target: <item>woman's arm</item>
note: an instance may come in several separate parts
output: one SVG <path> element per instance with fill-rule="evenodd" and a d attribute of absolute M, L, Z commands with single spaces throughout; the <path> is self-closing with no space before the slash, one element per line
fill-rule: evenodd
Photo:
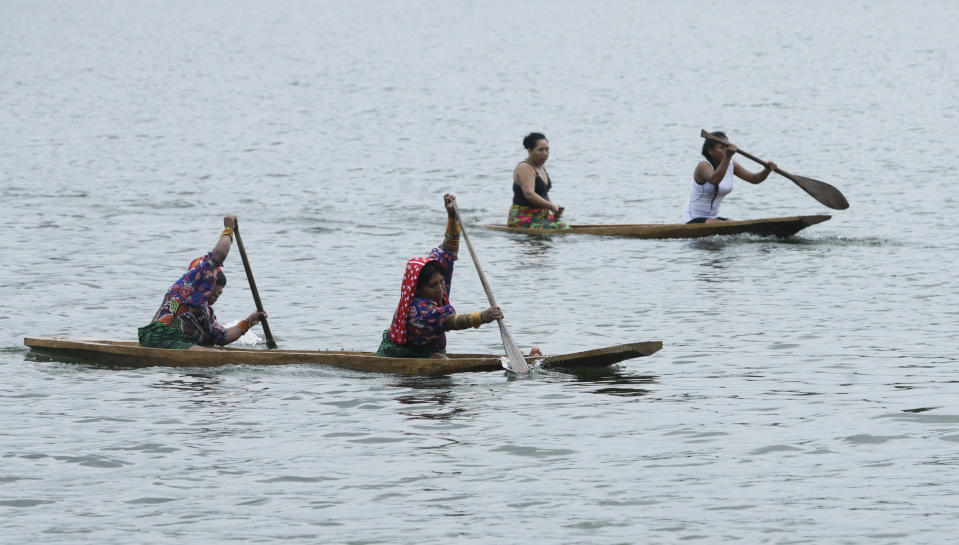
<path fill-rule="evenodd" d="M 220 237 L 213 250 L 214 259 L 217 264 L 222 264 L 225 260 L 228 254 L 233 241 L 233 231 L 236 226 L 236 219 L 235 215 L 228 215 L 223 218 L 225 228 Z"/>
<path fill-rule="evenodd" d="M 734 172 L 736 176 L 746 181 L 754 184 L 758 184 L 765 180 L 773 170 L 777 169 L 777 166 L 774 162 L 770 161 L 762 171 L 756 172 L 754 173 L 747 170 L 739 164 L 734 162 Z"/>
<path fill-rule="evenodd" d="M 503 319 L 503 314 L 499 307 L 491 307 L 481 312 L 475 312 L 467 314 L 451 314 L 445 317 L 443 321 L 444 329 L 449 330 L 457 330 L 466 329 L 470 327 L 477 328 L 482 324 L 489 323 L 497 319 Z"/>
<path fill-rule="evenodd" d="M 251 327 L 258 324 L 263 318 L 267 317 L 265 312 L 255 312 L 243 320 L 242 320 L 236 325 L 227 329 L 224 338 L 224 345 L 229 344 L 235 341 L 245 334 Z"/>
<path fill-rule="evenodd" d="M 543 208 L 551 210 L 555 213 L 559 213 L 560 206 L 546 199 L 535 193 L 535 182 L 536 174 L 534 168 L 526 162 L 518 164 L 514 172 L 514 181 L 521 189 L 525 198 L 534 206 L 538 208 Z"/>
<path fill-rule="evenodd" d="M 694 180 L 699 184 L 709 183 L 718 186 L 724 177 L 732 157 L 737 150 L 736 146 L 731 144 L 726 147 L 722 160 L 714 170 L 708 161 L 701 161 L 694 172 Z"/>
<path fill-rule="evenodd" d="M 453 206 L 456 197 L 451 194 L 446 194 L 444 197 L 444 205 L 448 214 L 448 220 L 446 226 L 444 240 L 440 247 L 444 250 L 456 254 L 458 253 L 460 229 Z"/>

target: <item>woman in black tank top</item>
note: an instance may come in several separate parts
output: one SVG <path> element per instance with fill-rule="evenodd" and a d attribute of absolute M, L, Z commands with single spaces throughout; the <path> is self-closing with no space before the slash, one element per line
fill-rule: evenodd
<path fill-rule="evenodd" d="M 559 219 L 564 209 L 561 205 L 552 202 L 549 197 L 549 191 L 552 187 L 552 182 L 544 167 L 549 155 L 549 142 L 542 133 L 532 133 L 524 138 L 523 143 L 528 152 L 528 158 L 516 166 L 513 175 L 513 203 L 509 213 L 507 225 L 513 227 L 556 229 L 569 229 L 567 225 Z"/>

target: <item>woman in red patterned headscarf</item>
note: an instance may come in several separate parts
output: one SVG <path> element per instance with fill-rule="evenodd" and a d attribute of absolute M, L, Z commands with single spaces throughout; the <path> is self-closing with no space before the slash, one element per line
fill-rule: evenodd
<path fill-rule="evenodd" d="M 444 202 L 448 215 L 444 241 L 440 247 L 433 249 L 429 256 L 410 259 L 407 264 L 401 289 L 400 301 L 389 329 L 385 331 L 377 355 L 391 357 L 439 358 L 445 357 L 446 331 L 464 329 L 471 327 L 477 328 L 481 325 L 504 317 L 499 307 L 491 307 L 483 311 L 466 314 L 457 314 L 450 303 L 449 296 L 454 262 L 457 258 L 460 229 L 453 208 L 454 195 L 445 194 Z"/>

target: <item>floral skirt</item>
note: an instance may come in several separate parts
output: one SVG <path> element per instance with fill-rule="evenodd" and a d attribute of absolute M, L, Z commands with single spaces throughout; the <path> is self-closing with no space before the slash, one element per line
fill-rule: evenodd
<path fill-rule="evenodd" d="M 519 227 L 537 229 L 558 229 L 560 230 L 569 229 L 569 226 L 564 222 L 555 218 L 552 212 L 547 209 L 529 207 L 513 204 L 510 209 L 507 226 L 512 227 Z"/>
<path fill-rule="evenodd" d="M 439 350 L 434 347 L 426 346 L 400 345 L 389 340 L 389 329 L 384 331 L 381 343 L 376 353 L 376 356 L 386 357 L 407 358 L 428 358 L 435 353 L 441 353 L 445 355 L 445 350 Z"/>
<path fill-rule="evenodd" d="M 158 322 L 153 322 L 148 325 L 138 329 L 138 334 L 140 345 L 144 347 L 154 348 L 175 349 L 188 349 L 197 344 L 196 341 L 184 333 L 165 324 Z"/>

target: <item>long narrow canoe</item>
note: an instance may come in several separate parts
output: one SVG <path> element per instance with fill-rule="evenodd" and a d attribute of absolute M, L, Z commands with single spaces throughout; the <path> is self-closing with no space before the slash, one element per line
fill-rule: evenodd
<path fill-rule="evenodd" d="M 181 367 L 209 367 L 227 365 L 261 365 L 316 364 L 336 366 L 362 371 L 391 374 L 435 376 L 463 372 L 503 370 L 501 355 L 489 354 L 450 354 L 450 360 L 378 357 L 369 352 L 274 350 L 228 348 L 212 351 L 198 351 L 141 347 L 137 341 L 100 340 L 71 337 L 27 337 L 23 343 L 34 351 L 69 361 L 77 360 L 98 364 L 116 365 L 131 368 L 158 366 Z M 660 341 L 625 344 L 575 353 L 527 359 L 531 366 L 535 362 L 541 368 L 605 367 L 624 360 L 651 355 L 663 347 Z"/>
<path fill-rule="evenodd" d="M 490 229 L 533 235 L 554 235 L 577 234 L 654 239 L 671 238 L 694 238 L 718 235 L 751 234 L 764 236 L 789 237 L 807 227 L 829 220 L 831 215 L 814 215 L 812 216 L 800 216 L 692 224 L 648 224 L 598 225 L 571 225 L 569 230 L 538 229 L 511 227 L 504 225 L 484 224 L 479 226 Z"/>

